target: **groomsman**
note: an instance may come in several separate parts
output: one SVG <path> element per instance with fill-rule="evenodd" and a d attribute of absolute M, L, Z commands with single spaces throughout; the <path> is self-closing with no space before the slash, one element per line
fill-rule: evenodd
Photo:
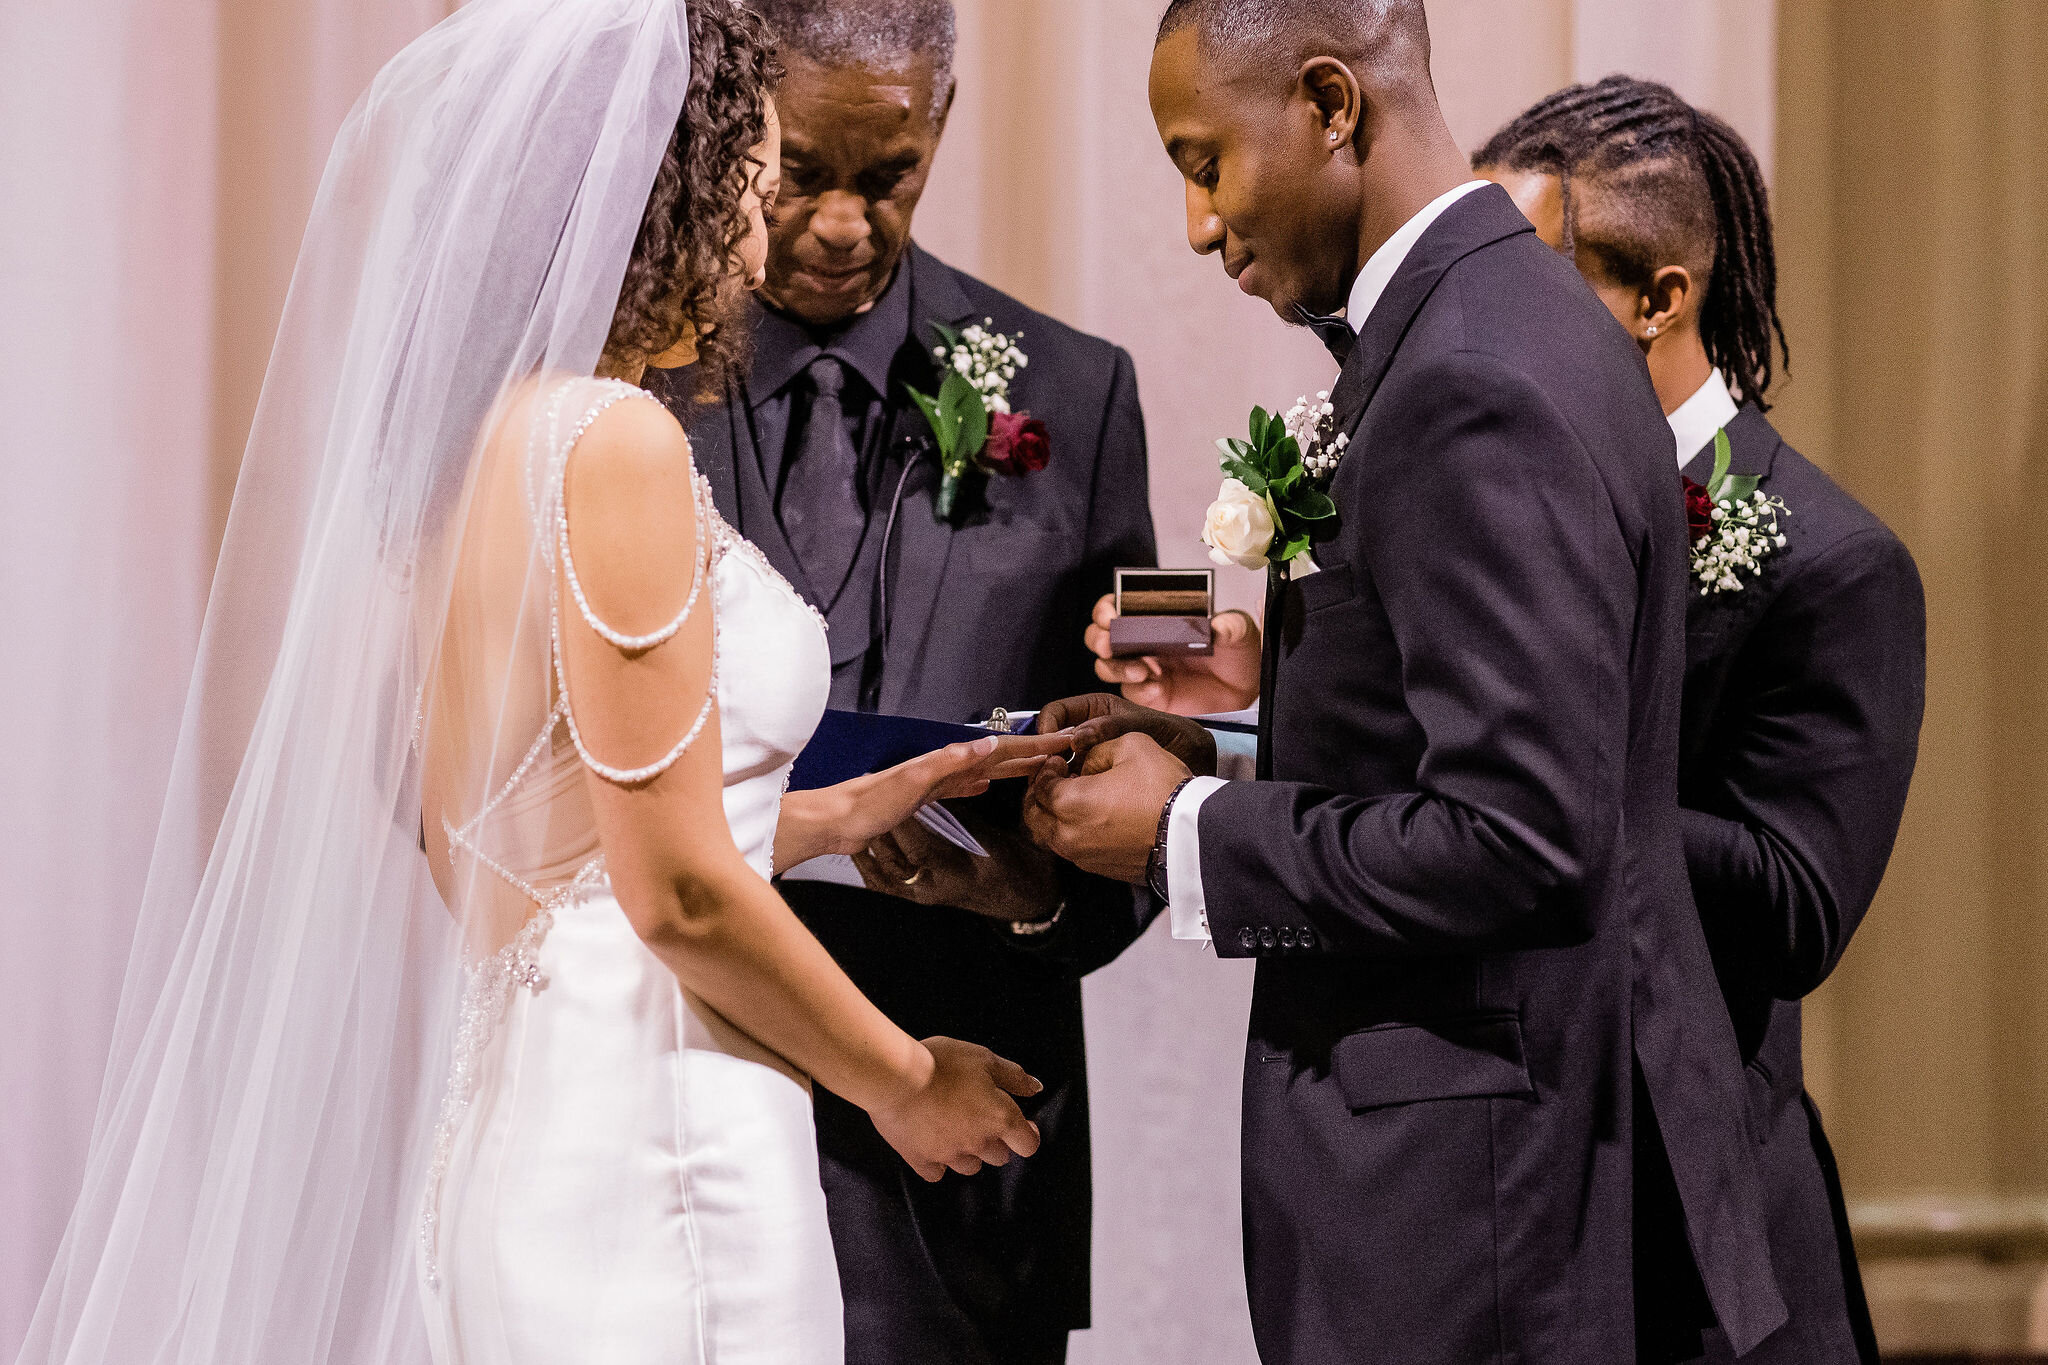
<path fill-rule="evenodd" d="M 945 265 L 911 242 L 911 225 L 953 98 L 954 13 L 950 0 L 760 0 L 789 69 L 778 95 L 785 158 L 763 306 L 750 306 L 754 365 L 707 406 L 668 393 L 722 512 L 829 621 L 833 706 L 965 722 L 1095 686 L 1080 634 L 1114 567 L 1155 563 L 1143 425 L 1131 358 Z M 1040 1365 L 1065 1359 L 1068 1332 L 1089 1325 L 1090 1154 L 1079 977 L 1132 943 L 1153 912 L 1129 887 L 1063 867 L 1012 831 L 976 828 L 994 857 L 970 859 L 911 823 L 851 868 L 785 870 L 780 889 L 859 986 L 913 1035 L 947 1034 L 984 1043 L 1042 1078 L 1047 1090 L 1027 1108 L 1044 1138 L 1033 1160 L 931 1186 L 918 1183 L 858 1110 L 822 1090 L 816 1095 L 822 1174 L 840 1264 L 851 1365 Z M 950 519 L 935 511 L 939 475 L 928 423 L 906 390 L 938 391 L 937 326 L 989 325 L 1022 351 L 1007 402 L 1043 424 L 1045 466 L 972 479 Z"/>
<path fill-rule="evenodd" d="M 1173 0 L 1162 23 L 1149 88 L 1160 136 L 1186 183 L 1189 241 L 1245 290 L 1326 336 L 1342 357 L 1331 428 L 1350 439 L 1327 485 L 1337 522 L 1315 548 L 1320 572 L 1276 577 L 1269 592 L 1258 783 L 1205 778 L 1185 723 L 1108 698 L 1060 705 L 1061 718 L 1095 715 L 1080 776 L 1042 773 L 1029 808 L 1034 831 L 1083 867 L 1149 884 L 1169 905 L 1175 934 L 1259 962 L 1245 1066 L 1243 1178 L 1247 1270 L 1255 1335 L 1267 1365 L 1421 1361 L 1570 1362 L 1684 1359 L 1714 1322 L 1737 1352 L 1753 1348 L 1785 1321 L 1770 1263 L 1738 1049 L 1688 887 L 1676 791 L 1689 549 L 1666 427 L 1640 353 L 1496 186 L 1473 182 L 1436 103 L 1419 0 Z"/>
<path fill-rule="evenodd" d="M 1925 614 L 1921 584 L 1909 552 L 1883 523 L 1780 438 L 1766 416 L 1775 345 L 1785 353 L 1775 308 L 1776 269 L 1766 191 L 1755 158 L 1726 122 L 1691 107 L 1664 86 L 1618 76 L 1554 93 L 1506 126 L 1473 158 L 1478 171 L 1508 188 L 1548 244 L 1567 254 L 1645 354 L 1686 478 L 1703 485 L 1713 472 L 1715 432 L 1726 432 L 1734 474 L 1755 477 L 1764 496 L 1782 502 L 1783 541 L 1724 592 L 1696 582 L 1689 609 L 1680 766 L 1681 823 L 1692 886 L 1743 1054 L 1777 1276 L 1792 1317 L 1743 1361 L 1763 1365 L 1875 1365 L 1877 1354 L 1834 1159 L 1802 1075 L 1800 1000 L 1828 977 L 1873 899 L 1890 855 L 1914 766 L 1924 698 Z M 1710 1333 L 1706 1359 L 1732 1361 L 1726 1341 Z"/>

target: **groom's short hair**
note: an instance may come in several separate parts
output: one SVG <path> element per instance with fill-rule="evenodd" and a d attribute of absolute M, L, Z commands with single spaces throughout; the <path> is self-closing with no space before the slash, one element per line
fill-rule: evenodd
<path fill-rule="evenodd" d="M 1192 28 L 1206 53 L 1230 52 L 1254 59 L 1290 78 L 1305 58 L 1316 55 L 1334 56 L 1372 69 L 1384 79 L 1398 80 L 1418 76 L 1427 81 L 1430 44 L 1423 0 L 1173 0 L 1160 21 L 1156 43 Z"/>
<path fill-rule="evenodd" d="M 801 57 L 820 65 L 858 65 L 885 70 L 918 56 L 928 57 L 934 66 L 934 117 L 943 110 L 951 93 L 957 42 L 957 21 L 953 0 L 757 0 L 756 8 L 775 33 L 783 54 Z"/>

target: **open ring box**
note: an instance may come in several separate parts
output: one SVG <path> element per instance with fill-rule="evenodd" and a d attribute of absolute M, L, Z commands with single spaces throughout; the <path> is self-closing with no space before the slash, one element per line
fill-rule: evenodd
<path fill-rule="evenodd" d="M 1213 651 L 1211 618 L 1214 614 L 1215 578 L 1213 569 L 1164 569 L 1116 568 L 1114 592 L 1116 615 L 1110 626 L 1110 649 L 1113 657 L 1158 656 L 1207 656 Z"/>

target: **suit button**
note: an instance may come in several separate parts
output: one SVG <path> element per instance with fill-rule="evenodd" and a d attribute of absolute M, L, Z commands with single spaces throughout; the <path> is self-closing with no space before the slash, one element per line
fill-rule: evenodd
<path fill-rule="evenodd" d="M 1290 949 L 1296 946 L 1296 938 L 1295 931 L 1290 927 L 1282 927 L 1279 935 L 1281 947 Z"/>
<path fill-rule="evenodd" d="M 1254 948 L 1257 942 L 1257 935 L 1251 927 L 1247 926 L 1240 929 L 1239 938 L 1240 946 L 1247 950 Z"/>
<path fill-rule="evenodd" d="M 1274 930 L 1269 926 L 1260 928 L 1259 939 L 1262 946 L 1268 949 L 1275 947 L 1276 943 L 1276 936 Z"/>
<path fill-rule="evenodd" d="M 1300 948 L 1306 949 L 1314 946 L 1314 940 L 1312 932 L 1309 928 L 1303 927 L 1298 931 L 1296 941 Z"/>

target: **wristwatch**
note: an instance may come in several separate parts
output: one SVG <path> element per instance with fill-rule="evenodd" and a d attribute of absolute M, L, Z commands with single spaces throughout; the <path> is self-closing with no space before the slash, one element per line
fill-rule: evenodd
<path fill-rule="evenodd" d="M 1148 859 L 1146 873 L 1146 886 L 1163 903 L 1168 901 L 1168 873 L 1167 844 L 1171 813 L 1175 801 L 1193 777 L 1183 779 L 1173 790 L 1162 808 L 1154 844 Z"/>

